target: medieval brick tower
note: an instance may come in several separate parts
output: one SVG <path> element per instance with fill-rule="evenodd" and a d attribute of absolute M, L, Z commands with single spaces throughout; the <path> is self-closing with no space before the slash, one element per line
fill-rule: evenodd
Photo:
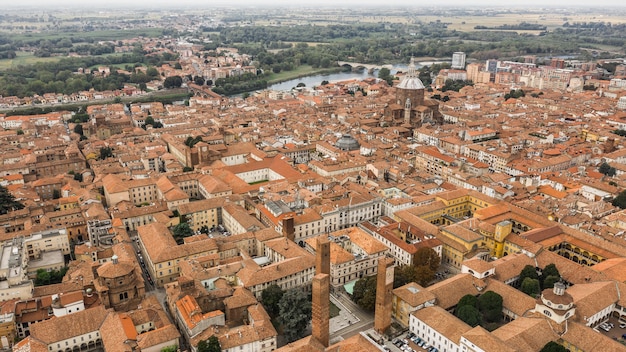
<path fill-rule="evenodd" d="M 380 259 L 378 263 L 376 299 L 374 327 L 377 332 L 382 335 L 386 333 L 391 324 L 392 302 L 392 295 L 394 276 L 394 272 L 393 259 L 385 257 Z"/>
<path fill-rule="evenodd" d="M 327 237 L 321 236 L 317 243 L 316 254 L 316 274 L 312 281 L 312 336 L 327 348 L 329 344 L 329 325 L 330 313 L 329 309 L 330 303 L 330 244 Z"/>

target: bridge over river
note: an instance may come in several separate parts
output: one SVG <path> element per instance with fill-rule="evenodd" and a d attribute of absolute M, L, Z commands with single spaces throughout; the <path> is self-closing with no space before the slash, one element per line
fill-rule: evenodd
<path fill-rule="evenodd" d="M 367 64 L 351 62 L 341 61 L 336 62 L 339 66 L 343 66 L 350 67 L 352 71 L 356 71 L 362 69 L 366 69 L 369 73 L 373 73 L 373 71 L 378 70 L 382 68 L 387 68 L 391 70 L 394 66 L 390 64 L 382 65 Z"/>

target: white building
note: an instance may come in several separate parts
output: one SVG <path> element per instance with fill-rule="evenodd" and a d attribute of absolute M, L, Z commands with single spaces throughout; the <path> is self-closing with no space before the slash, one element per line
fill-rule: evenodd
<path fill-rule="evenodd" d="M 451 68 L 454 69 L 464 69 L 465 67 L 466 54 L 463 52 L 454 52 L 452 56 L 452 61 Z"/>

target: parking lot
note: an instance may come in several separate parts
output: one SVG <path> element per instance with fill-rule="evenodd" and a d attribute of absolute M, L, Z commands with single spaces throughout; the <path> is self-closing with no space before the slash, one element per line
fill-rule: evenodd
<path fill-rule="evenodd" d="M 412 333 L 409 332 L 399 337 L 392 340 L 391 343 L 401 351 L 410 352 L 416 351 L 423 352 L 421 351 L 432 352 L 440 352 L 436 347 L 431 346 L 423 340 Z"/>
<path fill-rule="evenodd" d="M 626 322 L 620 322 L 616 317 L 610 317 L 606 322 L 595 327 L 594 330 L 595 330 L 613 339 L 621 342 L 625 344 L 623 336 L 626 332 Z"/>

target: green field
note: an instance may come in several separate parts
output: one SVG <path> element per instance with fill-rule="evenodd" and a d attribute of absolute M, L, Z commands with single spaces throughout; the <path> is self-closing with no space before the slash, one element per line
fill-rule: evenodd
<path fill-rule="evenodd" d="M 67 56 L 38 57 L 33 55 L 32 53 L 19 51 L 15 53 L 17 54 L 16 58 L 12 59 L 4 59 L 0 60 L 0 72 L 22 65 L 30 65 L 42 62 L 56 62 L 62 59 L 67 58 Z M 124 55 L 119 53 L 114 53 L 110 54 L 106 54 L 101 56 L 119 56 Z M 125 64 L 113 65 L 120 68 L 124 68 Z M 136 63 L 127 63 L 133 65 Z M 99 65 L 95 65 L 94 67 L 101 66 Z"/>
<path fill-rule="evenodd" d="M 31 65 L 40 62 L 55 62 L 61 60 L 64 56 L 46 57 L 36 57 L 31 53 L 18 51 L 16 54 L 16 58 L 12 59 L 4 59 L 0 60 L 0 71 L 2 71 L 22 65 Z"/>
<path fill-rule="evenodd" d="M 27 33 L 14 33 L 0 32 L 0 36 L 5 36 L 10 38 L 13 40 L 21 40 L 27 42 L 42 39 L 52 39 L 75 38 L 93 39 L 95 41 L 118 40 L 135 38 L 139 36 L 150 37 L 160 37 L 162 33 L 162 29 L 158 28 L 147 28 L 145 29 L 121 30 L 86 31 L 88 32 L 49 32 Z"/>

